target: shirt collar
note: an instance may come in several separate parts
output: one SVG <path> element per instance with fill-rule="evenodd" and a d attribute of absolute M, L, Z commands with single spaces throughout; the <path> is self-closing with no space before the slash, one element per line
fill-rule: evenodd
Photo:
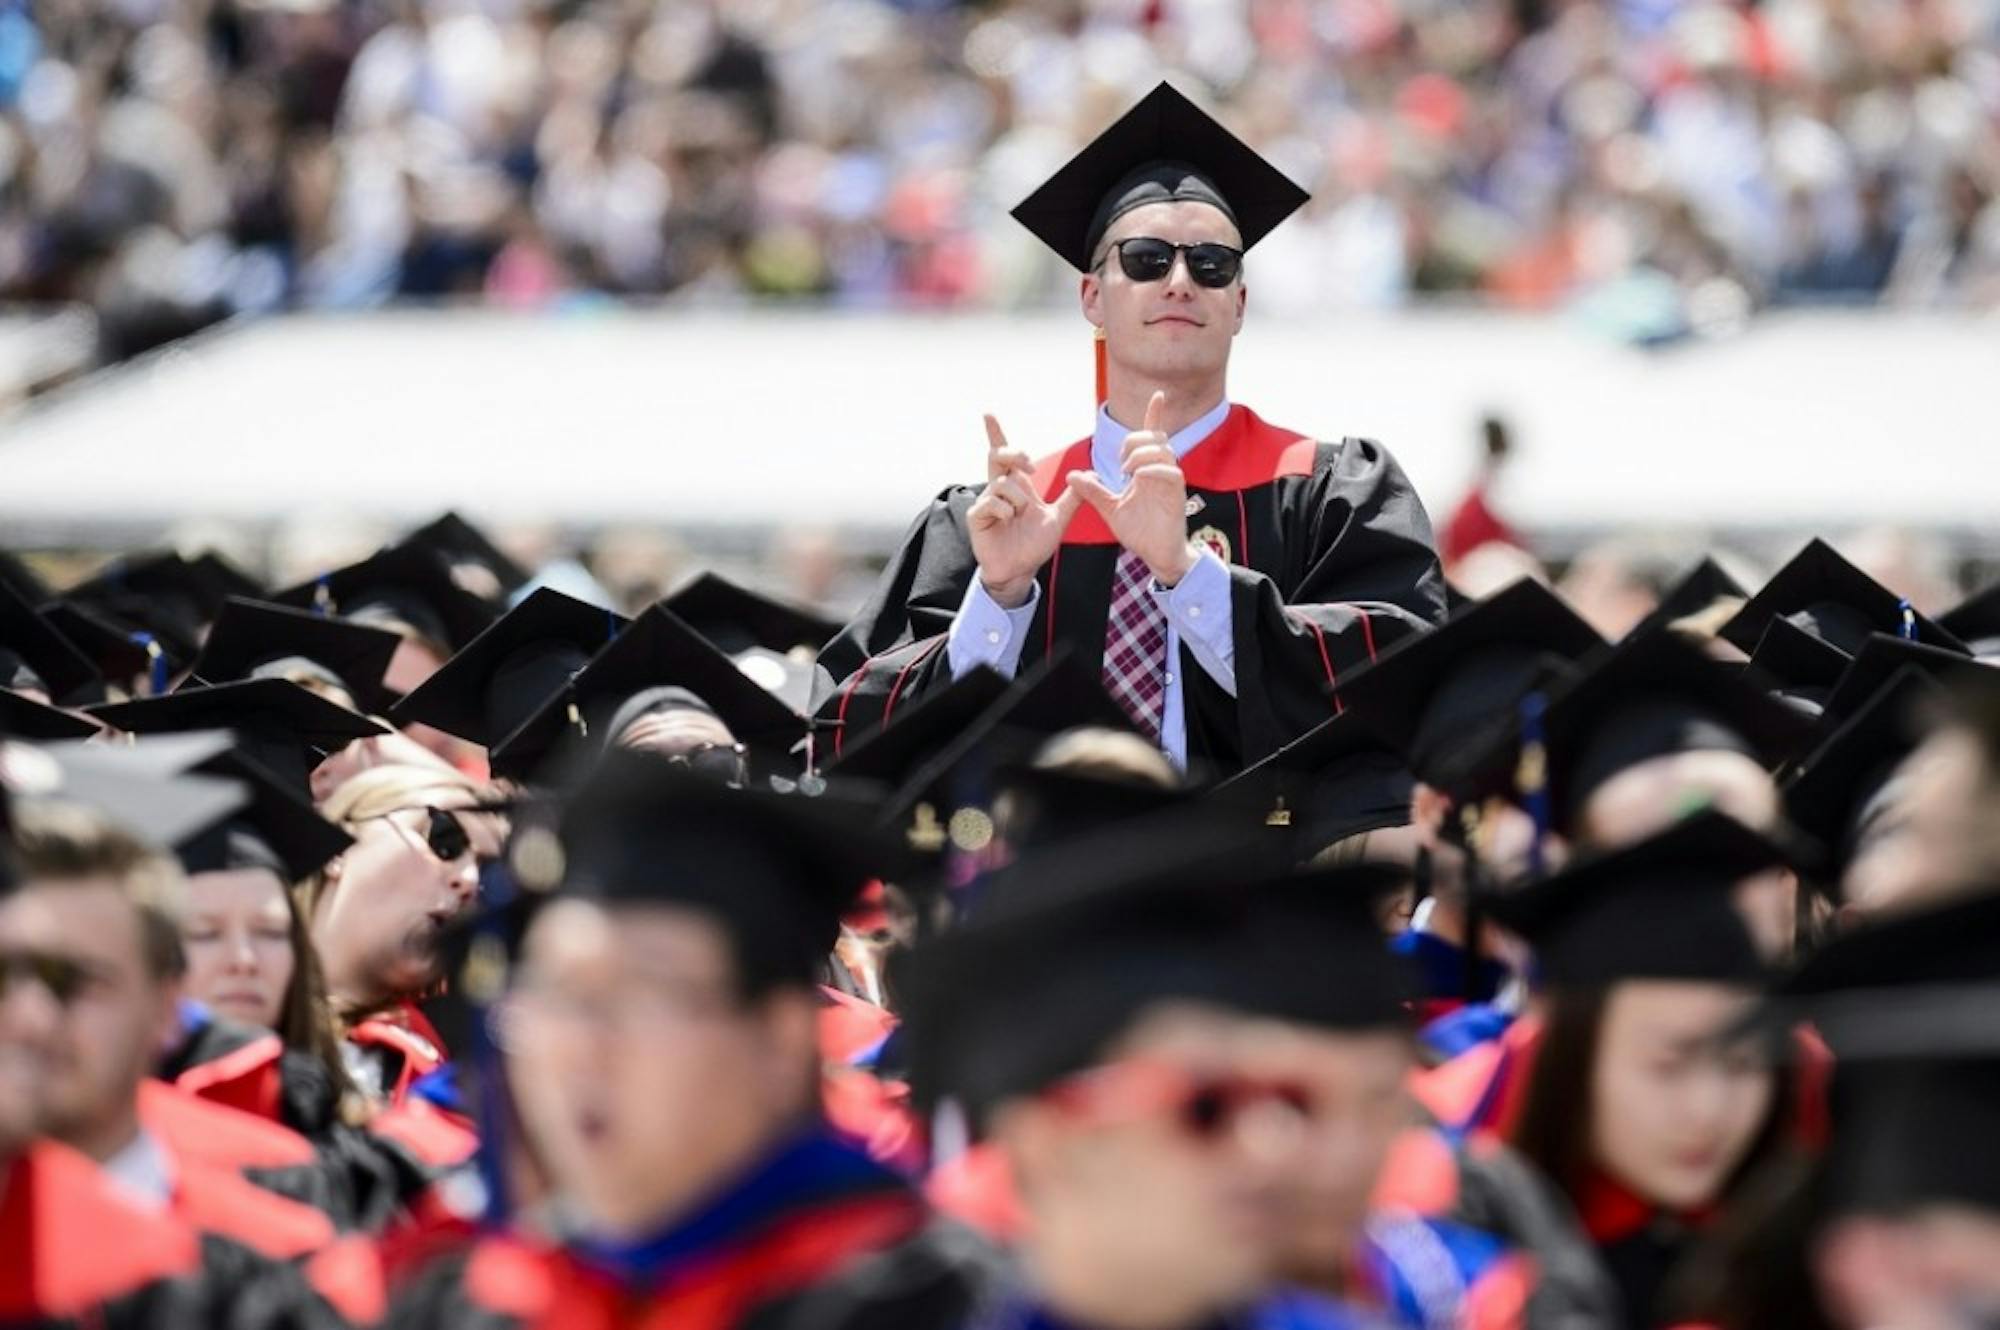
<path fill-rule="evenodd" d="M 1099 406 L 1092 443 L 1092 468 L 1114 489 L 1122 488 L 1126 479 L 1119 459 L 1126 436 L 1133 430 L 1111 418 L 1107 406 Z M 1231 405 L 1226 397 L 1213 409 L 1170 436 L 1168 442 L 1176 457 L 1181 458 L 1209 437 L 1228 416 Z"/>
<path fill-rule="evenodd" d="M 174 1188 L 173 1172 L 170 1159 L 155 1139 L 142 1128 L 127 1145 L 105 1160 L 101 1167 L 106 1176 L 127 1196 L 150 1210 L 164 1210 L 172 1199 Z"/>

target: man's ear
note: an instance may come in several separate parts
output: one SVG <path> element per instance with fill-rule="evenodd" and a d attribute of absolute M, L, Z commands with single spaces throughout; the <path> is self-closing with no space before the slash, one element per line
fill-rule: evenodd
<path fill-rule="evenodd" d="M 1095 272 L 1083 274 L 1080 279 L 1079 292 L 1080 306 L 1088 321 L 1095 327 L 1101 329 L 1107 324 L 1103 306 L 1102 282 Z"/>
<path fill-rule="evenodd" d="M 1236 292 L 1234 323 L 1234 331 L 1240 333 L 1244 324 L 1247 307 L 1247 283 L 1239 279 Z"/>

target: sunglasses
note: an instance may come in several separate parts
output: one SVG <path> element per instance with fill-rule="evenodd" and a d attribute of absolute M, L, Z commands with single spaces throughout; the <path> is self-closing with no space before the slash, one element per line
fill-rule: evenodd
<path fill-rule="evenodd" d="M 45 988 L 60 1005 L 68 1006 L 80 992 L 89 976 L 82 963 L 58 954 L 26 950 L 0 952 L 0 999 L 12 994 L 16 984 L 25 980 L 34 982 Z"/>
<path fill-rule="evenodd" d="M 749 774 L 746 746 L 741 743 L 727 745 L 704 743 L 666 758 L 669 764 L 683 767 L 697 774 L 727 785 L 740 788 L 748 784 Z"/>
<path fill-rule="evenodd" d="M 422 841 L 429 853 L 442 862 L 453 862 L 471 853 L 473 847 L 471 837 L 462 820 L 453 811 L 430 806 L 396 809 L 358 821 L 390 820 L 392 826 L 403 828 L 404 824 L 394 821 L 396 814 L 411 811 L 422 811 L 427 817 Z"/>
<path fill-rule="evenodd" d="M 1244 1111 L 1266 1105 L 1278 1104 L 1302 1119 L 1313 1116 L 1316 1105 L 1311 1091 L 1297 1083 L 1259 1080 L 1241 1076 L 1201 1074 L 1162 1062 L 1130 1060 L 1085 1071 L 1062 1080 L 1044 1092 L 1042 1099 L 1076 1116 L 1107 1123 L 1167 1112 L 1190 1138 L 1207 1143 L 1227 1135 Z"/>
<path fill-rule="evenodd" d="M 1199 286 L 1214 289 L 1226 288 L 1241 275 L 1243 251 L 1220 243 L 1206 242 L 1182 246 L 1156 237 L 1131 237 L 1112 243 L 1111 252 L 1115 252 L 1126 277 L 1137 282 L 1152 282 L 1165 279 L 1172 270 L 1177 256 L 1185 254 L 1189 276 Z"/>

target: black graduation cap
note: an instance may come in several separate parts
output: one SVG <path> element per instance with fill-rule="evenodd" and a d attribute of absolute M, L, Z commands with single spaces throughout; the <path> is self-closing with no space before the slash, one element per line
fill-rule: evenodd
<path fill-rule="evenodd" d="M 406 535 L 398 544 L 426 548 L 435 552 L 450 566 L 471 564 L 492 574 L 503 599 L 511 596 L 530 581 L 530 574 L 498 548 L 485 533 L 454 511 L 448 512 Z"/>
<path fill-rule="evenodd" d="M 0 549 L 0 584 L 10 588 L 23 599 L 35 604 L 41 604 L 53 596 L 54 592 L 21 556 L 13 551 Z"/>
<path fill-rule="evenodd" d="M 61 598 L 101 609 L 138 625 L 158 638 L 178 661 L 193 659 L 205 631 L 229 596 L 260 597 L 264 589 L 253 579 L 211 552 L 189 559 L 172 551 L 116 560 L 92 578 L 64 592 Z"/>
<path fill-rule="evenodd" d="M 1009 691 L 1010 680 L 991 668 L 978 666 L 945 686 L 915 699 L 898 702 L 887 723 L 869 731 L 853 742 L 843 742 L 837 720 L 832 727 L 833 743 L 820 739 L 823 753 L 832 756 L 825 764 L 826 774 L 870 780 L 893 786 L 905 782 L 923 763 Z"/>
<path fill-rule="evenodd" d="M 447 560 L 432 547 L 405 543 L 385 548 L 366 559 L 271 595 L 275 603 L 332 614 L 367 623 L 401 622 L 451 653 L 463 648 L 498 617 L 498 610 L 454 581 Z"/>
<path fill-rule="evenodd" d="M 560 826 L 563 892 L 610 903 L 683 905 L 717 917 L 763 975 L 805 981 L 835 942 L 842 912 L 870 878 L 895 871 L 902 858 L 891 837 L 870 830 L 866 806 L 836 793 L 809 796 L 728 787 L 644 752 L 610 750 L 565 803 Z"/>
<path fill-rule="evenodd" d="M 1838 880 L 1873 812 L 1876 800 L 1902 762 L 1919 743 L 1915 713 L 1925 699 L 1940 697 L 1941 687 L 1920 669 L 1905 667 L 1850 715 L 1801 763 L 1783 791 L 1790 821 L 1833 852 L 1832 876 Z"/>
<path fill-rule="evenodd" d="M 392 709 L 389 718 L 401 727 L 420 722 L 491 749 L 522 726 L 630 622 L 625 617 L 547 587 L 540 587 L 469 643 Z"/>
<path fill-rule="evenodd" d="M 1130 720 L 1104 690 L 1098 677 L 1070 651 L 1060 649 L 1023 671 L 998 699 L 929 753 L 884 803 L 885 815 L 906 827 L 914 839 L 926 836 L 928 829 L 941 829 L 961 807 L 990 811 L 998 791 L 993 778 L 1004 763 L 1025 763 L 1046 740 L 1071 729 L 1089 727 L 1138 734 Z M 933 835 L 933 848 L 944 849 L 942 841 Z"/>
<path fill-rule="evenodd" d="M 1780 986 L 1759 1017 L 1772 1029 L 1810 1021 L 1836 1059 L 1828 1098 L 1834 1127 L 1824 1168 L 1823 1206 L 1833 1210 L 1896 1210 L 1927 1202 L 1958 1201 L 2000 1210 L 2000 1155 L 1989 1147 L 2000 1127 L 2000 894 L 1982 893 L 1868 919 L 1833 937 Z"/>
<path fill-rule="evenodd" d="M 1267 825 L 1292 828 L 1301 857 L 1308 857 L 1339 841 L 1369 831 L 1409 824 L 1414 781 L 1402 758 L 1382 745 L 1351 708 L 1326 721 L 1216 787 L 1218 794 L 1240 789 L 1261 800 Z"/>
<path fill-rule="evenodd" d="M 137 636 L 143 630 L 95 607 L 79 602 L 56 600 L 40 606 L 42 616 L 90 658 L 100 675 L 122 685 L 151 672 L 154 656 Z M 169 647 L 156 639 L 154 648 L 165 657 L 164 673 L 179 667 Z"/>
<path fill-rule="evenodd" d="M 783 655 L 802 648 L 814 654 L 841 629 L 841 623 L 816 612 L 751 590 L 711 571 L 701 572 L 664 599 L 665 606 L 727 654 L 733 655 L 757 646 Z"/>
<path fill-rule="evenodd" d="M 37 745 L 0 743 L 0 783 L 16 805 L 41 798 L 83 805 L 98 811 L 150 846 L 168 848 L 226 820 L 244 806 L 249 795 L 238 781 L 160 770 L 152 757 L 125 746 L 70 741 Z"/>
<path fill-rule="evenodd" d="M 897 961 L 891 975 L 904 1001 L 913 1089 L 922 1103 L 953 1095 L 979 1123 L 993 1106 L 1090 1066 L 1142 1010 L 1165 999 L 1198 1000 L 1240 1010 L 1352 1027 L 1401 1022 L 1405 985 L 1379 981 L 1396 968 L 1369 907 L 1400 875 L 1391 870 L 1337 870 L 1289 883 L 1275 866 L 1268 837 L 1194 809 L 1169 817 L 1113 827 L 1024 857 L 990 878 L 974 912 L 963 924 Z"/>
<path fill-rule="evenodd" d="M 100 733 L 100 727 L 90 720 L 61 709 L 43 704 L 7 689 L 0 687 L 0 734 L 34 740 L 84 739 Z"/>
<path fill-rule="evenodd" d="M 228 728 L 236 734 L 240 749 L 294 791 L 310 797 L 310 773 L 323 759 L 355 740 L 389 732 L 381 723 L 326 700 L 286 679 L 258 679 L 186 689 L 165 695 L 88 708 L 88 713 L 108 725 L 139 735 Z"/>
<path fill-rule="evenodd" d="M 63 701 L 100 678 L 91 659 L 10 587 L 0 584 L 0 688 L 40 688 L 56 701 Z"/>
<path fill-rule="evenodd" d="M 1012 216 L 1079 271 L 1088 271 L 1098 245 L 1110 223 L 1125 212 L 1148 203 L 1181 200 L 1212 204 L 1233 219 L 1247 251 L 1306 201 L 1309 195 L 1179 92 L 1163 82 L 1011 211 Z"/>
<path fill-rule="evenodd" d="M 1963 651 L 1875 633 L 1869 636 L 1835 685 L 1825 705 L 1826 725 L 1852 714 L 1902 668 L 1915 668 L 1944 684 L 1964 675 L 1992 673 L 1994 666 L 1981 663 Z"/>
<path fill-rule="evenodd" d="M 247 753 L 232 745 L 197 762 L 188 769 L 196 773 L 239 781 L 248 795 L 248 805 L 227 821 L 173 846 L 184 870 L 191 874 L 247 867 L 267 867 L 288 886 L 312 874 L 353 843 L 352 838 L 320 814 Z"/>
<path fill-rule="evenodd" d="M 1011 849 L 1018 853 L 1072 839 L 1098 829 L 1164 813 L 1187 806 L 1197 797 L 1193 791 L 1179 785 L 1163 785 L 1127 776 L 1012 763 L 997 773 L 995 785 L 1006 813 L 1005 827 Z"/>
<path fill-rule="evenodd" d="M 1605 985 L 1629 978 L 1687 979 L 1759 984 L 1769 976 L 1748 926 L 1732 899 L 1735 888 L 1747 877 L 1792 861 L 1786 848 L 1712 809 L 1687 817 L 1645 841 L 1579 860 L 1538 882 L 1486 895 L 1488 915 L 1531 943 L 1539 973 L 1550 985 Z"/>
<path fill-rule="evenodd" d="M 1518 704 L 1530 691 L 1551 691 L 1585 655 L 1604 646 L 1603 639 L 1546 586 L 1525 577 L 1446 620 L 1432 631 L 1405 639 L 1338 686 L 1341 700 L 1382 743 L 1402 754 L 1415 778 L 1464 800 L 1503 790 L 1512 778 Z"/>
<path fill-rule="evenodd" d="M 1753 650 L 1771 618 L 1784 617 L 1850 655 L 1858 653 L 1870 632 L 1901 634 L 1905 621 L 1905 601 L 1854 565 L 1817 537 L 1778 571 L 1717 634 L 1746 652 Z M 1962 642 L 1936 623 L 1913 610 L 1908 612 L 1918 641 L 1964 650 Z"/>
<path fill-rule="evenodd" d="M 806 733 L 807 721 L 748 677 L 726 656 L 665 607 L 655 604 L 637 617 L 619 636 L 596 653 L 562 690 L 488 753 L 495 773 L 522 779 L 551 773 L 550 762 L 559 767 L 576 754 L 602 751 L 637 715 L 620 715 L 643 694 L 670 688 L 681 690 L 674 704 L 699 702 L 718 716 L 738 741 L 774 760 L 789 752 Z"/>
<path fill-rule="evenodd" d="M 374 714 L 386 709 L 391 698 L 381 681 L 401 641 L 394 633 L 362 623 L 260 601 L 231 597 L 223 606 L 182 687 L 261 678 L 306 677 L 341 689 L 363 713 Z"/>
<path fill-rule="evenodd" d="M 1555 827 L 1569 832 L 1591 793 L 1616 774 L 1649 759 L 1689 751 L 1723 750 L 1745 754 L 1770 771 L 1802 748 L 1811 732 L 1811 719 L 1748 682 L 1737 667 L 1715 659 L 1667 629 L 1655 629 L 1598 657 L 1550 702 L 1544 717 L 1548 789 Z"/>
<path fill-rule="evenodd" d="M 1822 712 L 1833 688 L 1852 658 L 1813 634 L 1783 618 L 1772 617 L 1743 669 L 1745 678 L 1815 717 Z"/>
<path fill-rule="evenodd" d="M 1956 606 L 1938 617 L 1939 624 L 1969 645 L 1975 654 L 1982 657 L 2000 654 L 2000 583 L 1994 583 L 1968 596 Z"/>
<path fill-rule="evenodd" d="M 1705 556 L 1665 590 L 1655 609 L 1642 618 L 1626 636 L 1635 637 L 1668 625 L 1682 618 L 1707 610 L 1719 600 L 1747 601 L 1749 592 L 1711 556 Z"/>

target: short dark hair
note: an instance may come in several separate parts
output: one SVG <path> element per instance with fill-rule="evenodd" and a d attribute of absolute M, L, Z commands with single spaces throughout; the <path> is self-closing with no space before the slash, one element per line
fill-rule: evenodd
<path fill-rule="evenodd" d="M 70 802 L 37 800 L 13 805 L 14 866 L 20 878 L 17 887 L 77 884 L 107 877 L 115 883 L 138 912 L 146 970 L 155 980 L 181 978 L 187 966 L 178 928 L 186 881 L 174 857 L 145 843 L 94 809 Z"/>

